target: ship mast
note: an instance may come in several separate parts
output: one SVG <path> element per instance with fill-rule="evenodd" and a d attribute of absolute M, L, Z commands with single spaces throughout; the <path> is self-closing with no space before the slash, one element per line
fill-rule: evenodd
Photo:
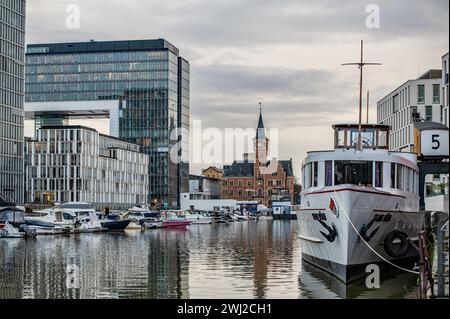
<path fill-rule="evenodd" d="M 369 124 L 369 101 L 370 95 L 368 94 L 370 94 L 368 90 L 367 92 L 367 96 L 366 100 L 367 104 L 366 109 L 366 124 Z"/>
<path fill-rule="evenodd" d="M 361 53 L 360 62 L 342 64 L 343 66 L 350 65 L 358 65 L 360 72 L 360 77 L 359 98 L 359 116 L 358 137 L 358 150 L 362 150 L 362 105 L 363 77 L 363 67 L 367 65 L 381 65 L 381 63 L 374 63 L 364 62 L 363 59 L 363 40 L 361 40 Z"/>

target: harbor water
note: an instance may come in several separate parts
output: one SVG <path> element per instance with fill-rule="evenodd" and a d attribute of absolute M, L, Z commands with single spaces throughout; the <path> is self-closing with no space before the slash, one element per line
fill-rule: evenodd
<path fill-rule="evenodd" d="M 85 234 L 62 236 L 42 236 L 32 239 L 0 239 L 0 298 L 203 298 L 418 298 L 417 276 L 399 272 L 383 273 L 379 289 L 368 289 L 363 281 L 346 286 L 335 278 L 301 261 L 301 253 L 296 221 L 259 220 L 224 224 L 202 225 L 192 225 L 184 229 L 161 229 L 142 232 L 138 230 L 113 233 Z"/>

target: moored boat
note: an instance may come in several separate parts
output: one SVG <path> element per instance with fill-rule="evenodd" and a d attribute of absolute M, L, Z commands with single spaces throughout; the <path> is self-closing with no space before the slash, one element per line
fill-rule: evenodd
<path fill-rule="evenodd" d="M 210 216 L 206 213 L 186 213 L 185 216 L 186 219 L 193 222 L 192 223 L 193 225 L 198 224 L 211 224 L 213 221 L 213 217 Z"/>
<path fill-rule="evenodd" d="M 302 165 L 302 177 L 303 189 L 301 195 L 301 205 L 293 207 L 297 214 L 303 259 L 331 273 L 346 283 L 365 275 L 364 266 L 370 263 L 385 263 L 402 264 L 416 260 L 418 254 L 409 242 L 416 239 L 423 226 L 424 216 L 419 211 L 419 178 L 416 154 L 389 151 L 389 126 L 362 124 L 361 129 L 361 148 L 357 149 L 359 125 L 342 124 L 333 126 L 335 133 L 335 150 L 329 151 L 309 152 Z"/>
<path fill-rule="evenodd" d="M 193 223 L 191 222 L 193 221 L 187 220 L 184 216 L 180 216 L 175 212 L 166 212 L 162 215 L 164 215 L 165 219 L 163 219 L 162 224 L 164 227 L 173 228 L 180 228 L 185 227 Z"/>
<path fill-rule="evenodd" d="M 29 228 L 26 224 L 24 216 L 24 211 L 16 206 L 16 205 L 11 203 L 7 203 L 0 199 L 0 238 L 11 238 L 36 237 L 36 230 Z"/>

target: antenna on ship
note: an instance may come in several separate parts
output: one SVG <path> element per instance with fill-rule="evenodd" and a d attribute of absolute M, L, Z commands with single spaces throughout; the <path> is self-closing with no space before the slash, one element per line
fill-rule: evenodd
<path fill-rule="evenodd" d="M 358 65 L 360 72 L 360 82 L 359 103 L 359 117 L 358 138 L 358 150 L 362 150 L 362 99 L 363 77 L 363 67 L 367 65 L 383 65 L 380 63 L 376 63 L 364 62 L 363 59 L 363 40 L 361 40 L 361 55 L 360 62 L 342 64 L 343 66 L 352 65 Z"/>

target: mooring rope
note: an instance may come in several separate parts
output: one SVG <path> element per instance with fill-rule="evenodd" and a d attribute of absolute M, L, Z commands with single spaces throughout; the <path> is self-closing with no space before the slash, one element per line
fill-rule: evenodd
<path fill-rule="evenodd" d="M 333 190 L 339 203 L 343 210 L 344 214 L 348 220 L 354 230 L 358 235 L 363 242 L 367 245 L 367 247 L 381 259 L 387 263 L 403 271 L 411 273 L 416 275 L 420 275 L 420 272 L 418 272 L 408 269 L 404 268 L 393 263 L 388 260 L 379 254 L 376 250 L 372 248 L 368 242 L 364 239 L 351 220 L 345 210 L 345 206 L 342 203 L 337 192 L 336 191 L 335 187 L 333 185 Z"/>

